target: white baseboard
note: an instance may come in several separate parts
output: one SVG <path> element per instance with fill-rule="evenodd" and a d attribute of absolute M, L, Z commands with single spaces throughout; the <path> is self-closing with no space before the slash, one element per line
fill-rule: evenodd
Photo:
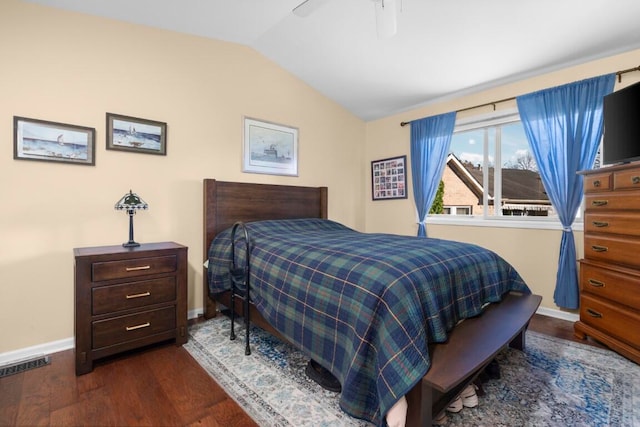
<path fill-rule="evenodd" d="M 3 353 L 0 353 L 0 366 L 7 365 L 15 362 L 32 358 L 37 356 L 50 354 L 71 349 L 74 348 L 75 340 L 73 337 L 63 339 L 20 349 Z M 203 313 L 202 308 L 188 311 L 188 319 L 196 318 Z"/>
<path fill-rule="evenodd" d="M 547 316 L 569 321 L 574 322 L 579 320 L 579 313 L 573 313 L 560 310 L 543 307 L 539 307 L 536 313 Z"/>
<path fill-rule="evenodd" d="M 0 366 L 41 355 L 54 353 L 74 348 L 74 337 L 68 338 L 38 345 L 4 353 L 0 353 Z M 542 307 L 538 307 L 537 314 L 543 315 L 561 319 L 574 322 L 580 318 L 578 314 Z M 196 318 L 204 313 L 202 309 L 197 309 L 188 311 L 188 319 Z"/>
<path fill-rule="evenodd" d="M 47 355 L 53 353 L 70 349 L 74 347 L 74 337 L 64 339 L 34 346 L 3 353 L 0 354 L 0 366 L 42 355 Z"/>

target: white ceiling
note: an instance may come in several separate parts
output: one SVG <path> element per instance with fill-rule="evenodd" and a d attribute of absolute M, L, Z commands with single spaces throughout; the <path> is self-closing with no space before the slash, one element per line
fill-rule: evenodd
<path fill-rule="evenodd" d="M 378 38 L 376 31 L 375 4 L 373 0 L 327 0 L 308 17 L 295 16 L 291 11 L 303 0 L 26 0 L 36 3 L 186 33 L 238 43 L 252 47 L 362 119 L 368 121 L 441 100 L 474 92 L 610 55 L 640 48 L 640 0 L 397 0 L 397 34 L 390 38 Z"/>

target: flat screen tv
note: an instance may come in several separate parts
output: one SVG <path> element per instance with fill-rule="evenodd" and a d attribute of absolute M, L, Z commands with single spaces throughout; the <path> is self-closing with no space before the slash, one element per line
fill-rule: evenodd
<path fill-rule="evenodd" d="M 608 165 L 632 162 L 640 159 L 640 82 L 614 92 L 604 97 L 604 107 L 603 111 L 604 119 L 603 152 L 603 164 Z"/>

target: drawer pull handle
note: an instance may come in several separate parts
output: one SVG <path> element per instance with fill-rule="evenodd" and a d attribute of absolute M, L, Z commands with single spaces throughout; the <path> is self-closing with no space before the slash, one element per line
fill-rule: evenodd
<path fill-rule="evenodd" d="M 603 317 L 602 314 L 592 309 L 588 308 L 586 310 L 589 315 L 595 318 L 601 318 Z"/>
<path fill-rule="evenodd" d="M 608 227 L 609 223 L 608 222 L 600 221 L 593 221 L 592 224 L 596 227 L 600 227 L 598 228 L 604 227 Z"/>
<path fill-rule="evenodd" d="M 149 296 L 151 295 L 149 291 L 146 292 L 137 294 L 127 295 L 126 294 L 126 299 L 132 299 Z"/>
<path fill-rule="evenodd" d="M 632 183 L 635 184 L 640 184 L 640 176 L 636 176 L 632 177 Z"/>
<path fill-rule="evenodd" d="M 589 284 L 593 285 L 592 286 L 600 288 L 605 287 L 605 283 L 594 279 L 588 279 Z"/>
<path fill-rule="evenodd" d="M 146 323 L 134 326 L 130 326 L 126 327 L 126 331 L 131 331 L 147 327 L 151 326 L 149 322 L 146 322 Z"/>
<path fill-rule="evenodd" d="M 608 247 L 596 245 L 592 245 L 591 247 L 593 251 L 598 252 L 604 252 L 608 251 Z"/>
<path fill-rule="evenodd" d="M 145 266 L 133 267 L 127 267 L 126 270 L 128 272 L 144 270 L 147 270 L 151 268 L 150 264 Z"/>
<path fill-rule="evenodd" d="M 606 200 L 593 200 L 592 202 L 592 206 L 604 206 L 608 204 L 608 201 Z"/>
<path fill-rule="evenodd" d="M 593 186 L 596 187 L 600 187 L 601 183 L 600 180 L 596 180 L 594 181 L 593 182 Z"/>

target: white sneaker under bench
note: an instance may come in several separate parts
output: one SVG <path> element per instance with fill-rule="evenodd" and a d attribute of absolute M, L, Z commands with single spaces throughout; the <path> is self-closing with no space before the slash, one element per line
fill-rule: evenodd
<path fill-rule="evenodd" d="M 448 411 L 454 413 L 460 412 L 464 407 L 476 407 L 478 404 L 478 398 L 475 385 L 469 384 L 456 398 L 446 409 Z"/>

